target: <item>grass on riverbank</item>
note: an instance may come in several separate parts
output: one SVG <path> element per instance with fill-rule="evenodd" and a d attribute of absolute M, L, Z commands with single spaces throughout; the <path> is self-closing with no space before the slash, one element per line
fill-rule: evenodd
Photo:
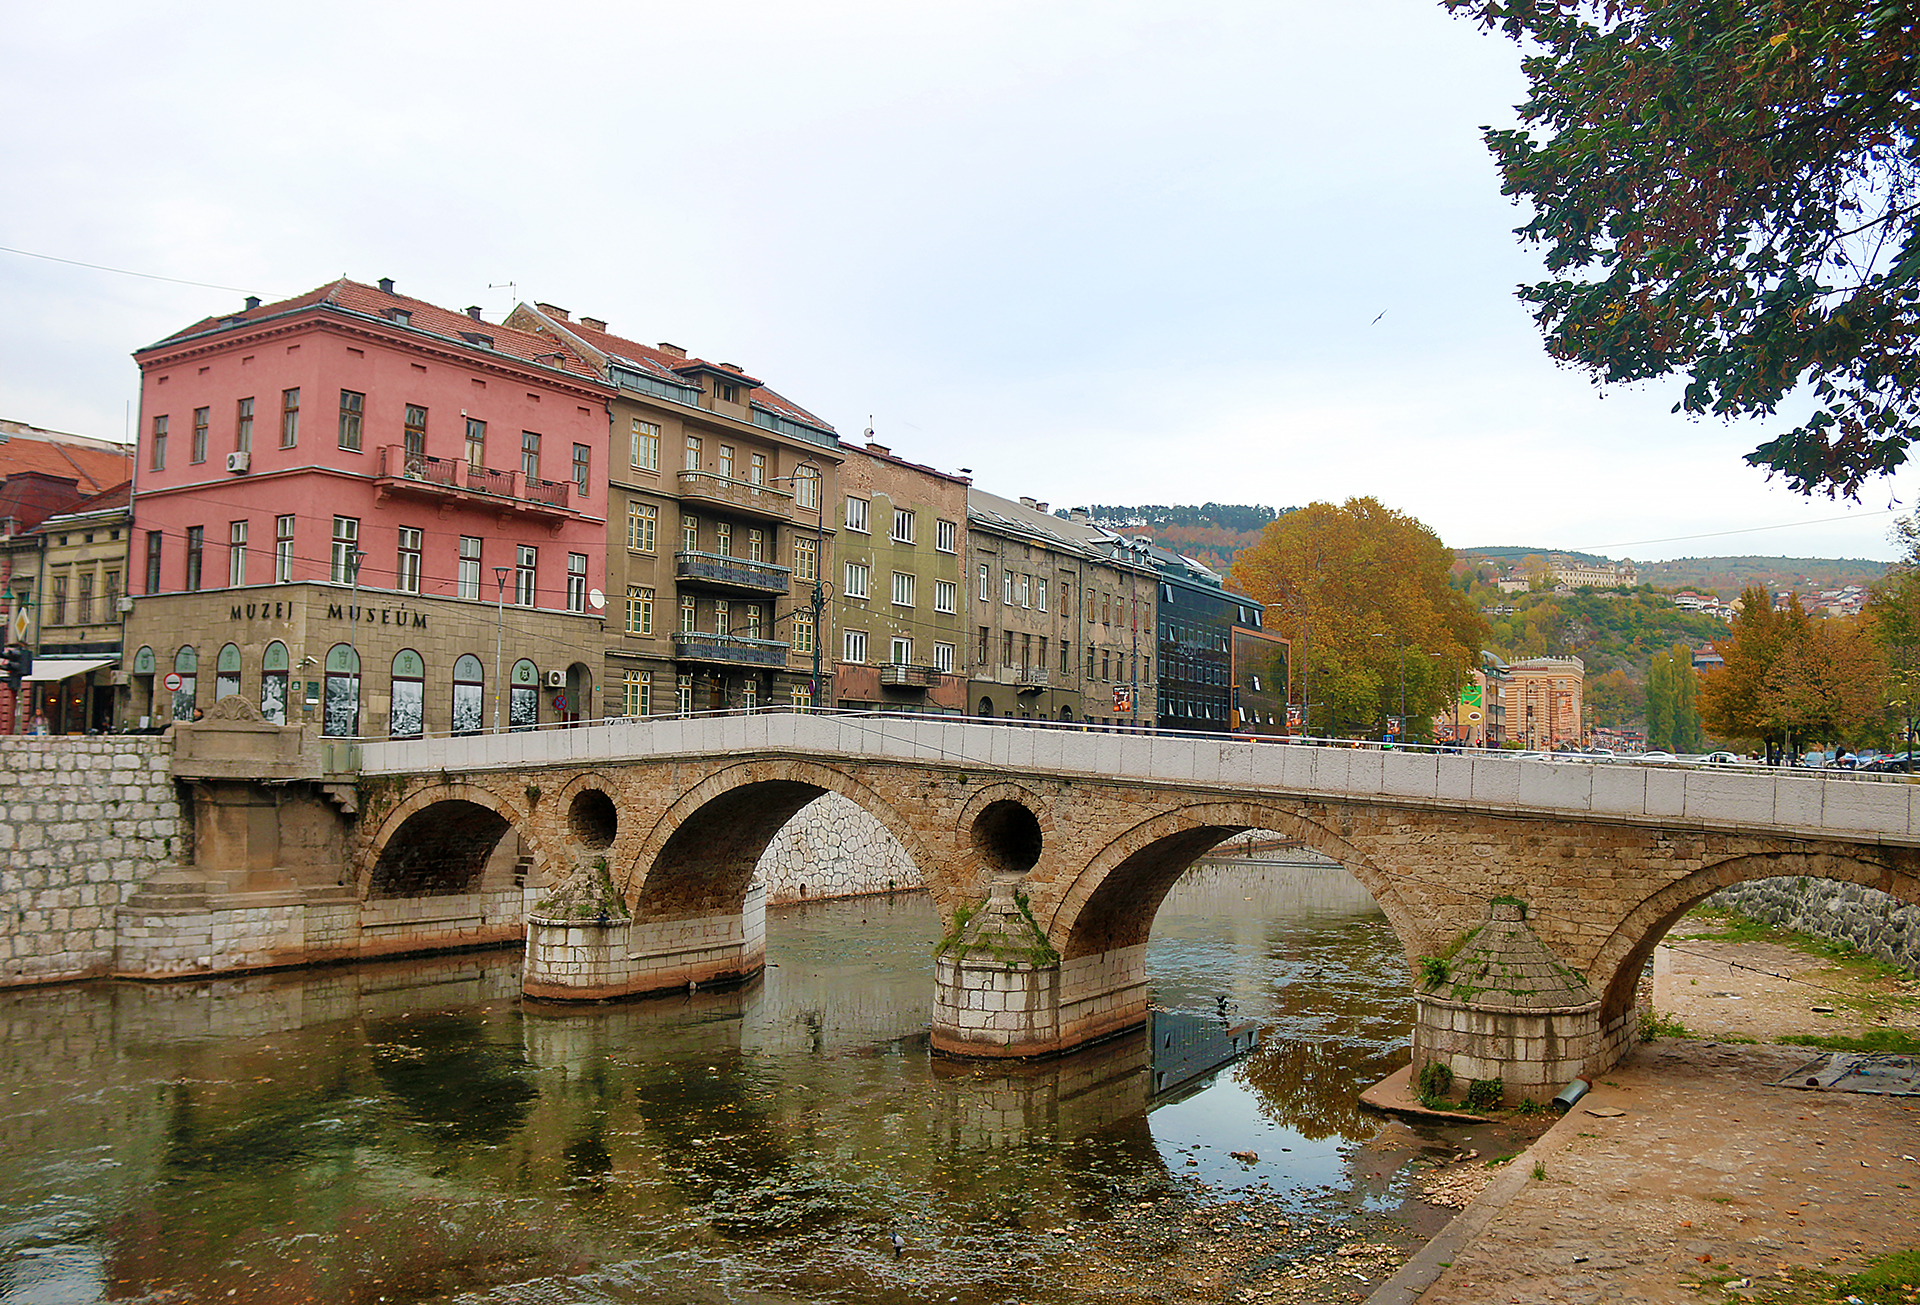
<path fill-rule="evenodd" d="M 1861 989 L 1853 994 L 1828 988 L 1830 999 L 1865 1017 L 1889 1014 L 1888 1007 L 1906 1015 L 1920 1014 L 1920 979 L 1903 969 L 1863 953 L 1845 943 L 1823 939 L 1756 921 L 1735 911 L 1701 905 L 1677 923 L 1667 937 L 1670 942 L 1707 941 L 1737 943 L 1767 943 L 1787 948 L 1831 965 L 1847 985 Z M 1776 1041 L 1833 1050 L 1898 1050 L 1890 1048 L 1831 1045 L 1808 1034 L 1780 1038 Z M 1683 1032 L 1672 1032 L 1665 1036 L 1693 1036 Z M 1899 1036 L 1898 1031 L 1874 1030 L 1874 1034 L 1886 1032 Z"/>
<path fill-rule="evenodd" d="M 1865 1305 L 1912 1305 L 1920 1296 L 1920 1248 L 1910 1248 L 1874 1258 L 1858 1273 L 1842 1277 L 1819 1270 L 1800 1268 L 1783 1269 L 1775 1275 L 1748 1279 L 1735 1277 L 1731 1270 L 1705 1275 L 1689 1275 L 1691 1287 L 1702 1291 L 1703 1299 L 1712 1299 L 1708 1292 L 1717 1289 L 1725 1300 L 1763 1300 L 1775 1305 L 1830 1305 L 1834 1302 L 1858 1301 Z"/>

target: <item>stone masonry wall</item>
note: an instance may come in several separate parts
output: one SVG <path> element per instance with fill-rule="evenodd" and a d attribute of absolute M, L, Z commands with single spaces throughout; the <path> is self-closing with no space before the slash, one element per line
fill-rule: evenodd
<path fill-rule="evenodd" d="M 153 736 L 0 737 L 0 913 L 0 986 L 104 975 L 113 968 L 116 942 L 116 910 L 149 874 L 186 856 L 189 837 L 169 769 L 171 740 Z"/>
<path fill-rule="evenodd" d="M 1920 908 L 1908 906 L 1882 892 L 1856 885 L 1802 877 L 1780 877 L 1752 881 L 1720 890 L 1710 899 L 1713 906 L 1731 909 L 1756 920 L 1847 945 L 1920 975 Z"/>
<path fill-rule="evenodd" d="M 921 875 L 897 840 L 856 804 L 831 792 L 807 805 L 775 836 L 757 866 L 757 876 L 767 887 L 769 905 L 787 905 L 806 900 L 860 896 L 922 887 Z"/>

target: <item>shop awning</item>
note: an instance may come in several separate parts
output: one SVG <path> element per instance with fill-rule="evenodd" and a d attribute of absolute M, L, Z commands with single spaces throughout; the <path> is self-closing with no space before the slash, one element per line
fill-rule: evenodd
<path fill-rule="evenodd" d="M 35 658 L 31 672 L 25 677 L 28 682 L 57 682 L 116 664 L 118 658 L 85 659 Z"/>

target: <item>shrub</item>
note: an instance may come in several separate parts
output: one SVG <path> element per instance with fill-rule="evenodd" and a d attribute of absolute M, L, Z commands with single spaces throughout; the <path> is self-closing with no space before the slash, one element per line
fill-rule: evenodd
<path fill-rule="evenodd" d="M 1418 1092 L 1420 1101 L 1429 1106 L 1433 1106 L 1445 1100 L 1451 1091 L 1453 1080 L 1452 1071 L 1446 1063 L 1436 1060 L 1427 1062 L 1418 1075 Z"/>
<path fill-rule="evenodd" d="M 1484 1110 L 1497 1109 L 1501 1104 L 1504 1094 L 1504 1085 L 1502 1079 L 1473 1079 L 1465 1094 L 1465 1102 L 1470 1108 Z"/>

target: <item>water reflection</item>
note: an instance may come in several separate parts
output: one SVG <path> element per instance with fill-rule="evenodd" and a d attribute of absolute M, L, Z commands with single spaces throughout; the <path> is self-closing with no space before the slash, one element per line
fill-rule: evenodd
<path fill-rule="evenodd" d="M 958 1300 L 962 1305 L 1067 1299 L 1055 1229 L 1204 1184 L 1308 1193 L 1324 1186 L 1352 1205 L 1393 1199 L 1394 1175 L 1354 1172 L 1352 1143 L 1378 1127 L 1353 1107 L 1354 1094 L 1402 1055 L 1410 1016 L 1400 950 L 1366 895 L 1338 868 L 1206 869 L 1174 889 L 1157 920 L 1148 967 L 1157 1000 L 1167 1008 L 1213 1014 L 1222 999 L 1265 1029 L 1266 1050 L 1166 1101 L 1150 1100 L 1147 1041 L 1138 1035 L 1041 1065 L 977 1065 L 932 1059 L 925 1044 L 937 916 L 923 897 L 820 904 L 774 915 L 766 979 L 745 989 L 585 1009 L 521 1003 L 511 952 L 170 987 L 103 986 L 1 995 L 0 1301 L 348 1302 L 462 1300 Z M 909 1248 L 896 1258 L 887 1237 L 897 1229 Z"/>

